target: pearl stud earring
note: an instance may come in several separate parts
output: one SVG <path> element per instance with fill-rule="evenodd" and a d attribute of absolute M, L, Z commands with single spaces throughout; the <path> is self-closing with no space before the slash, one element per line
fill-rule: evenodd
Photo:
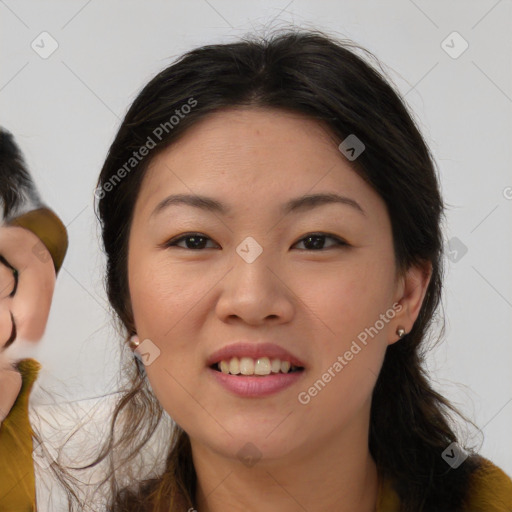
<path fill-rule="evenodd" d="M 401 339 L 406 333 L 405 329 L 401 327 L 399 327 L 398 329 L 397 327 L 396 333 L 399 337 Z"/>
<path fill-rule="evenodd" d="M 139 346 L 140 342 L 139 337 L 136 335 L 132 335 L 129 342 L 129 345 L 132 350 L 134 350 Z"/>

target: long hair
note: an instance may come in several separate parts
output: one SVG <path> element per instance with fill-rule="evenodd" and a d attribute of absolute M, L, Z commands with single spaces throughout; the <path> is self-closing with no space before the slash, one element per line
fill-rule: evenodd
<path fill-rule="evenodd" d="M 106 291 L 122 332 L 124 344 L 135 331 L 128 287 L 127 264 L 128 240 L 135 202 L 148 165 L 159 152 L 171 145 L 192 126 L 207 115 L 234 106 L 273 109 L 301 113 L 324 124 L 338 144 L 353 133 L 367 146 L 351 167 L 385 200 L 391 222 L 396 266 L 401 275 L 413 265 L 427 261 L 432 264 L 432 274 L 419 315 L 411 331 L 387 349 L 382 368 L 373 392 L 370 418 L 369 449 L 381 474 L 392 482 L 400 498 L 402 512 L 458 510 L 465 495 L 470 474 L 478 465 L 478 456 L 470 456 L 458 470 L 452 470 L 441 456 L 446 447 L 457 440 L 452 424 L 456 410 L 431 385 L 423 366 L 426 345 L 441 302 L 443 271 L 443 248 L 442 227 L 444 207 L 433 157 L 404 101 L 377 67 L 370 64 L 369 58 L 378 63 L 373 54 L 349 40 L 338 40 L 319 31 L 294 29 L 261 37 L 246 37 L 238 42 L 204 46 L 188 52 L 153 78 L 136 97 L 123 120 L 102 167 L 95 194 L 106 260 Z M 112 419 L 110 437 L 92 466 L 102 460 L 113 460 L 116 451 L 123 454 L 120 464 L 118 455 L 107 477 L 112 494 L 109 511 L 173 511 L 195 506 L 196 477 L 192 463 L 189 436 L 175 424 L 172 428 L 164 471 L 153 478 L 121 486 L 117 478 L 118 469 L 131 461 L 141 447 L 150 440 L 162 416 L 162 408 L 149 389 L 143 365 L 138 359 L 128 355 L 126 368 L 132 383 L 117 405 Z"/>

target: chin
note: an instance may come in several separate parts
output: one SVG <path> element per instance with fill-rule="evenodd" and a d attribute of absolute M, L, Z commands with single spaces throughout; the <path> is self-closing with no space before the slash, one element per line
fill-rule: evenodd
<path fill-rule="evenodd" d="M 206 446 L 208 450 L 215 452 L 219 456 L 229 459 L 237 459 L 243 464 L 250 467 L 258 461 L 272 463 L 289 458 L 300 452 L 300 441 L 290 432 L 283 430 L 279 433 L 275 432 L 270 434 L 268 429 L 256 429 L 252 427 L 234 429 L 233 426 L 228 425 L 227 429 L 231 435 L 223 431 L 222 435 L 215 437 L 211 436 L 211 429 L 204 437 L 200 435 L 198 439 L 201 445 Z M 194 440 L 192 435 L 192 445 Z"/>

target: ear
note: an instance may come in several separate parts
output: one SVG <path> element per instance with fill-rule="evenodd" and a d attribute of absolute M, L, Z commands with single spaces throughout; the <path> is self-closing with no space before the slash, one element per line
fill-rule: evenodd
<path fill-rule="evenodd" d="M 393 328 L 391 331 L 391 339 L 387 342 L 391 344 L 399 340 L 396 331 L 398 327 L 404 328 L 406 333 L 410 332 L 419 314 L 432 274 L 432 264 L 429 260 L 422 263 L 412 266 L 397 280 L 397 284 L 394 303 L 400 304 L 396 308 L 397 313 L 394 318 Z"/>

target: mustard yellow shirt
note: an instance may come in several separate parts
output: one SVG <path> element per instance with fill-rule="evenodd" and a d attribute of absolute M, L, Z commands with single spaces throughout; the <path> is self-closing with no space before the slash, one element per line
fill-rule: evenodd
<path fill-rule="evenodd" d="M 34 469 L 32 456 L 33 450 L 32 431 L 28 415 L 28 404 L 30 392 L 40 369 L 40 363 L 33 359 L 25 359 L 18 362 L 17 367 L 22 376 L 22 386 L 19 394 L 11 410 L 0 426 L 0 511 L 19 512 L 31 512 L 36 510 L 35 486 Z"/>

